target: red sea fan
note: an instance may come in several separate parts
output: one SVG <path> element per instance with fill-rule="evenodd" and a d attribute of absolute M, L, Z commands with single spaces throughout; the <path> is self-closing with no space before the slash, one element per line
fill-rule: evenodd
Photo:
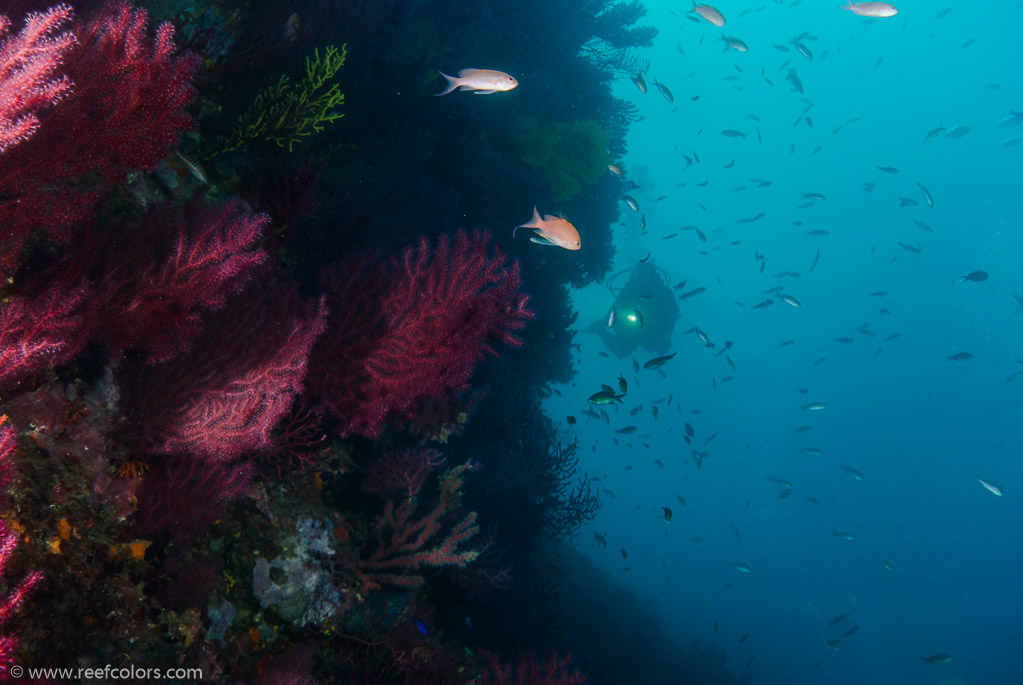
<path fill-rule="evenodd" d="M 217 207 L 204 205 L 197 197 L 182 210 L 161 207 L 132 229 L 129 238 L 113 240 L 102 249 L 107 261 L 99 288 L 100 316 L 107 339 L 116 349 L 145 348 L 150 363 L 163 362 L 188 349 L 202 331 L 202 311 L 223 308 L 229 295 L 239 292 L 267 261 L 267 254 L 257 246 L 269 217 L 245 213 L 238 202 L 229 202 Z"/>
<path fill-rule="evenodd" d="M 323 302 L 303 303 L 293 290 L 267 292 L 255 285 L 231 302 L 212 319 L 192 352 L 167 363 L 149 367 L 135 367 L 126 384 L 129 412 L 149 446 L 159 453 L 191 455 L 226 463 L 247 451 L 266 449 L 272 444 L 272 429 L 288 413 L 297 394 L 301 392 L 309 351 L 323 328 L 325 313 Z"/>
<path fill-rule="evenodd" d="M 31 136 L 39 126 L 39 120 L 36 111 L 54 103 L 69 92 L 71 84 L 66 76 L 54 77 L 66 52 L 76 42 L 72 32 L 57 33 L 71 16 L 71 8 L 66 5 L 59 5 L 45 12 L 29 14 L 21 31 L 0 44 L 0 153 Z M 6 34 L 10 26 L 10 19 L 0 15 L 0 38 Z"/>
<path fill-rule="evenodd" d="M 437 450 L 421 448 L 389 452 L 374 461 L 366 468 L 364 480 L 361 487 L 363 491 L 375 494 L 385 499 L 396 494 L 403 498 L 413 498 L 419 493 L 427 477 L 437 468 L 444 464 L 445 460 Z"/>
<path fill-rule="evenodd" d="M 586 682 L 587 678 L 577 668 L 570 669 L 572 657 L 571 652 L 563 656 L 550 650 L 541 664 L 534 653 L 522 653 L 516 667 L 502 665 L 495 654 L 484 651 L 482 653 L 487 662 L 481 672 L 480 685 L 579 685 Z"/>
<path fill-rule="evenodd" d="M 11 394 L 39 373 L 56 364 L 65 363 L 77 355 L 85 345 L 88 331 L 87 294 L 84 284 L 70 285 L 60 278 L 38 293 L 15 295 L 7 302 L 0 305 L 0 393 Z"/>
<path fill-rule="evenodd" d="M 91 215 L 102 191 L 123 180 L 130 170 L 152 168 L 168 154 L 181 132 L 192 127 L 193 121 L 186 109 L 195 92 L 190 82 L 200 65 L 197 55 L 174 56 L 173 30 L 169 22 L 159 26 L 154 40 L 147 38 L 148 13 L 121 1 L 108 3 L 87 24 L 75 26 L 76 43 L 64 53 L 62 70 L 74 85 L 72 93 L 49 110 L 39 114 L 38 129 L 28 138 L 0 154 L 0 224 L 5 228 L 0 243 L 0 274 L 8 274 L 17 268 L 25 243 L 39 231 L 55 242 L 66 243 L 80 220 Z"/>
<path fill-rule="evenodd" d="M 5 595 L 0 595 L 0 627 L 4 626 L 19 608 L 43 576 L 41 572 L 33 571 L 9 588 Z M 4 486 L 13 468 L 12 464 L 16 446 L 14 436 L 14 430 L 8 425 L 1 425 L 0 430 L 0 480 Z M 18 534 L 9 528 L 5 522 L 0 521 L 0 580 L 4 574 L 11 556 L 18 544 Z M 19 644 L 18 636 L 13 635 L 0 636 L 0 680 L 5 680 L 8 676 L 8 670 Z M 5 423 L 6 417 L 1 416 L 0 424 Z"/>
<path fill-rule="evenodd" d="M 426 240 L 381 264 L 372 256 L 351 258 L 326 278 L 332 312 L 331 322 L 312 359 L 311 389 L 342 423 L 341 433 L 377 437 L 388 419 L 413 417 L 424 401 L 443 395 L 448 389 L 466 387 L 477 363 L 488 353 L 496 355 L 491 343 L 500 341 L 512 346 L 522 345 L 516 334 L 534 314 L 525 306 L 529 298 L 519 291 L 520 277 L 517 262 L 510 262 L 496 245 L 489 256 L 489 233 L 458 231 L 453 242 L 443 234 L 433 246 Z"/>
<path fill-rule="evenodd" d="M 245 462 L 208 464 L 184 457 L 168 457 L 148 471 L 138 492 L 139 505 L 135 521 L 137 533 L 145 535 L 167 530 L 175 541 L 179 546 L 188 544 L 205 534 L 215 521 L 223 515 L 227 502 L 249 491 L 253 471 L 251 465 Z"/>

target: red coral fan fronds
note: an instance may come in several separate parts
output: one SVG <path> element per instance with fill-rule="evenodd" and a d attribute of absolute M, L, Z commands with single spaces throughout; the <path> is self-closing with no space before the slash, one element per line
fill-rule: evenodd
<path fill-rule="evenodd" d="M 15 433 L 13 429 L 10 425 L 0 425 L 0 494 L 4 491 L 14 475 L 14 469 L 13 456 L 16 449 Z M 7 419 L 7 415 L 0 415 L 0 424 L 4 424 Z"/>
<path fill-rule="evenodd" d="M 99 286 L 100 315 L 108 341 L 116 348 L 125 349 L 140 347 L 147 349 L 149 363 L 163 362 L 188 349 L 202 331 L 202 311 L 219 309 L 225 305 L 228 295 L 239 293 L 267 261 L 267 254 L 257 246 L 269 218 L 265 215 L 253 215 L 244 211 L 239 203 L 232 201 L 216 207 L 203 205 L 197 197 L 182 210 L 160 207 L 135 228 L 126 242 L 114 241 L 103 250 L 108 262 Z"/>
<path fill-rule="evenodd" d="M 156 466 L 148 471 L 138 492 L 139 505 L 135 521 L 136 529 L 141 535 L 169 531 L 176 544 L 185 545 L 205 534 L 215 521 L 223 515 L 227 502 L 248 492 L 253 472 L 251 465 L 244 463 L 204 463 L 185 457 L 169 457 L 160 461 Z"/>
<path fill-rule="evenodd" d="M 72 32 L 57 33 L 72 15 L 72 9 L 66 5 L 58 5 L 43 13 L 28 14 L 21 32 L 0 44 L 0 153 L 31 136 L 40 125 L 36 111 L 55 103 L 70 91 L 71 83 L 66 76 L 54 77 L 54 72 L 58 69 L 65 54 L 76 41 Z M 0 38 L 8 32 L 11 20 L 0 15 Z"/>
<path fill-rule="evenodd" d="M 196 94 L 191 82 L 200 64 L 198 56 L 190 54 L 175 58 L 174 29 L 170 21 L 158 25 L 152 42 L 148 37 L 148 14 L 144 9 L 134 8 L 130 3 L 119 0 L 110 2 L 86 25 L 79 35 L 80 48 L 68 57 L 69 74 L 75 82 L 75 96 L 66 111 L 79 109 L 90 116 L 63 134 L 77 139 L 79 132 L 102 155 L 99 169 L 107 182 L 119 181 L 125 169 L 149 169 L 163 159 L 177 142 L 180 133 L 193 127 L 193 121 L 186 108 Z"/>
<path fill-rule="evenodd" d="M 7 303 L 0 303 L 0 392 L 10 394 L 37 374 L 54 365 L 67 362 L 80 352 L 87 340 L 88 328 L 87 293 L 84 285 L 69 285 L 63 278 L 52 283 L 44 290 L 36 294 L 14 295 Z"/>
<path fill-rule="evenodd" d="M 516 666 L 502 665 L 495 654 L 485 651 L 481 651 L 487 662 L 481 672 L 480 685 L 579 685 L 586 682 L 587 678 L 576 668 L 570 669 L 572 653 L 561 656 L 556 652 L 548 651 L 542 664 L 532 652 L 522 654 Z"/>
<path fill-rule="evenodd" d="M 3 596 L 0 596 L 0 627 L 4 626 L 11 617 L 20 607 L 36 585 L 44 577 L 40 571 L 34 571 L 27 575 Z M 0 430 L 0 480 L 7 481 L 13 473 L 13 461 L 15 450 L 14 430 L 8 425 L 1 425 Z M 18 534 L 9 528 L 5 521 L 0 521 L 0 579 L 2 577 L 18 542 Z M 7 679 L 8 670 L 19 644 L 18 636 L 0 636 L 0 679 Z M 5 424 L 6 416 L 0 416 L 0 424 Z"/>
<path fill-rule="evenodd" d="M 81 220 L 91 215 L 102 190 L 122 181 L 130 170 L 152 168 L 168 154 L 181 132 L 192 127 L 193 121 L 186 109 L 195 92 L 190 82 L 200 65 L 197 55 L 173 56 L 172 26 L 167 22 L 157 28 L 155 39 L 147 38 L 148 13 L 120 0 L 106 4 L 91 21 L 75 28 L 76 43 L 64 53 L 63 71 L 74 85 L 72 94 L 39 116 L 39 124 L 32 136 L 0 154 L 0 223 L 5 229 L 0 242 L 0 274 L 9 274 L 18 266 L 25 243 L 38 232 L 58 243 L 66 243 Z"/>
<path fill-rule="evenodd" d="M 424 581 L 421 572 L 422 567 L 464 566 L 476 558 L 477 551 L 459 549 L 463 543 L 473 538 L 478 532 L 476 512 L 471 512 L 445 531 L 443 524 L 459 505 L 461 496 L 462 474 L 472 466 L 468 463 L 449 470 L 442 479 L 440 497 L 430 512 L 418 519 L 413 518 L 419 508 L 418 500 L 408 499 L 396 506 L 394 500 L 388 500 L 383 513 L 377 517 L 374 526 L 376 547 L 369 557 L 357 561 L 355 572 L 360 582 L 360 592 L 363 596 L 385 584 L 405 588 L 419 587 Z"/>
<path fill-rule="evenodd" d="M 516 347 L 522 344 L 516 334 L 534 314 L 526 306 L 529 297 L 519 291 L 520 279 L 518 263 L 509 261 L 497 245 L 489 256 L 489 233 L 459 231 L 452 242 L 445 234 L 432 246 L 424 237 L 416 248 L 407 248 L 401 256 L 378 264 L 373 254 L 349 259 L 326 278 L 332 312 L 331 324 L 314 353 L 311 389 L 342 423 L 341 433 L 377 437 L 388 419 L 413 417 L 424 401 L 441 396 L 449 389 L 466 387 L 476 364 L 488 353 L 497 355 L 491 344 L 498 341 Z"/>
<path fill-rule="evenodd" d="M 217 313 L 191 353 L 164 364 L 140 368 L 127 384 L 131 414 L 141 427 L 142 436 L 155 451 L 168 454 L 187 454 L 226 462 L 248 451 L 266 449 L 272 445 L 272 429 L 289 411 L 296 395 L 301 393 L 309 351 L 324 326 L 325 310 L 323 302 L 303 303 L 293 290 L 265 292 L 259 287 L 252 287 Z"/>
<path fill-rule="evenodd" d="M 374 461 L 366 470 L 366 476 L 361 486 L 362 490 L 386 498 L 397 494 L 410 499 L 419 493 L 427 477 L 445 461 L 438 451 L 431 449 L 407 449 L 400 451 L 393 451 Z"/>

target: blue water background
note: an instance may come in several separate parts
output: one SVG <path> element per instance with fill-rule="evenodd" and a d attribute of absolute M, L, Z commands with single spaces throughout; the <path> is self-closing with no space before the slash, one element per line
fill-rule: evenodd
<path fill-rule="evenodd" d="M 575 428 L 564 424 L 564 439 L 578 438 L 584 469 L 614 493 L 576 543 L 615 579 L 632 588 L 664 618 L 661 627 L 685 647 L 693 637 L 728 650 L 731 667 L 757 683 L 1020 683 L 1023 678 L 1023 379 L 1005 381 L 1023 366 L 1023 311 L 1011 295 L 1023 292 L 1023 146 L 1001 147 L 1023 128 L 997 126 L 1010 109 L 1023 110 L 1023 76 L 1018 51 L 1023 9 L 1017 2 L 960 3 L 938 20 L 944 4 L 900 1 L 898 17 L 869 21 L 821 1 L 789 5 L 717 3 L 728 21 L 724 31 L 749 43 L 749 53 L 723 52 L 718 28 L 684 18 L 687 3 L 647 1 L 647 20 L 661 28 L 654 47 L 640 53 L 650 63 L 646 96 L 624 79 L 615 91 L 638 105 L 644 119 L 633 126 L 623 164 L 648 226 L 642 235 L 639 215 L 626 208 L 615 231 L 618 270 L 647 255 L 689 289 L 702 286 L 708 291 L 681 303 L 671 349 L 679 354 L 659 372 L 631 369 L 654 355 L 643 351 L 623 360 L 601 357 L 598 337 L 580 332 L 576 379 L 548 403 L 553 417 L 578 416 Z M 631 385 L 623 407 L 609 410 L 610 425 L 582 416 L 586 397 L 623 372 Z M 606 317 L 614 297 L 601 284 L 573 294 L 581 326 Z M 772 49 L 806 30 L 815 60 Z M 777 284 L 802 303 L 751 309 Z M 695 428 L 693 448 L 711 452 L 699 471 L 682 439 L 685 421 Z M 923 140 L 930 128 L 970 126 L 963 138 Z M 954 655 L 947 665 L 924 665 L 920 659 L 940 651 Z M 674 402 L 654 421 L 650 403 L 671 394 Z M 791 93 L 786 68 L 796 68 L 806 93 Z M 651 84 L 657 77 L 674 92 L 675 104 L 666 102 Z M 963 283 L 961 276 L 980 268 L 991 274 L 984 283 Z M 1001 485 L 1005 496 L 996 497 L 979 485 L 978 476 Z M 708 350 L 687 328 L 699 326 L 717 346 Z M 691 223 L 709 237 L 704 245 L 692 231 L 661 239 Z M 810 101 L 814 127 L 793 123 Z M 824 643 L 854 626 L 861 628 L 835 648 Z M 765 475 L 792 482 L 787 499 Z M 729 339 L 735 373 L 717 353 Z M 926 207 L 917 182 L 930 188 L 936 207 Z M 686 170 L 682 155 L 695 151 L 702 161 Z M 970 362 L 946 361 L 957 351 L 976 355 Z M 748 139 L 723 137 L 722 129 L 745 130 Z M 843 463 L 864 473 L 860 482 L 843 472 Z M 828 627 L 832 618 L 851 611 L 847 624 Z M 801 411 L 808 402 L 825 402 L 823 412 Z M 810 192 L 827 198 L 800 210 Z M 628 424 L 640 427 L 632 436 L 612 432 Z M 749 575 L 728 566 L 735 561 L 751 565 Z M 767 216 L 747 225 L 736 221 L 762 212 Z M 810 228 L 830 231 L 823 239 L 806 235 Z M 917 255 L 898 246 L 899 241 L 923 248 Z M 593 533 L 606 535 L 607 549 L 598 548 Z M 919 206 L 899 207 L 899 197 L 913 198 Z M 834 531 L 851 531 L 854 541 L 833 536 Z M 633 418 L 626 412 L 641 402 L 645 408 Z M 763 274 L 754 251 L 767 257 Z M 856 331 L 864 323 L 877 338 Z"/>

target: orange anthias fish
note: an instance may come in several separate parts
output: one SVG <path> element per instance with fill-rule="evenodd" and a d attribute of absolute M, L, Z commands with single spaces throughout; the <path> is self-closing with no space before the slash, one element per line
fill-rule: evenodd
<path fill-rule="evenodd" d="M 580 236 L 576 228 L 568 221 L 560 217 L 552 215 L 545 215 L 542 219 L 534 206 L 533 216 L 530 222 L 516 227 L 513 231 L 513 238 L 518 228 L 533 228 L 538 237 L 531 237 L 531 241 L 538 244 L 557 246 L 569 250 L 579 250 L 581 246 Z"/>
<path fill-rule="evenodd" d="M 439 72 L 448 82 L 446 89 L 434 95 L 438 96 L 445 95 L 456 89 L 473 91 L 477 94 L 491 94 L 497 92 L 509 91 L 517 87 L 518 83 L 516 79 L 510 75 L 500 71 L 483 69 L 470 68 L 460 70 L 456 78 L 443 73 Z"/>

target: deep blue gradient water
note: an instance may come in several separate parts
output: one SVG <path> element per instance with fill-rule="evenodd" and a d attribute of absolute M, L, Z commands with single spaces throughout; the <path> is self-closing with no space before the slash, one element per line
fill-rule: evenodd
<path fill-rule="evenodd" d="M 1023 294 L 1023 145 L 1004 147 L 1023 127 L 998 122 L 1023 106 L 1023 76 L 1017 51 L 1023 12 L 1017 1 L 947 5 L 912 0 L 898 3 L 898 17 L 864 20 L 830 2 L 752 4 L 720 2 L 728 34 L 746 41 L 749 52 L 722 51 L 721 29 L 686 18 L 686 3 L 648 3 L 647 19 L 661 29 L 648 58 L 648 94 L 623 79 L 617 94 L 637 104 L 644 119 L 633 126 L 623 167 L 647 224 L 625 206 L 615 233 L 618 270 L 647 256 L 687 289 L 706 287 L 707 291 L 681 302 L 670 350 L 678 355 L 660 370 L 632 369 L 656 355 L 644 350 L 618 361 L 593 334 L 580 333 L 576 380 L 549 401 L 552 416 L 579 418 L 563 435 L 578 439 L 585 469 L 604 490 L 602 511 L 576 541 L 583 552 L 654 607 L 665 631 L 682 646 L 695 638 L 728 650 L 731 668 L 758 683 L 1023 683 L 1023 377 L 1007 381 L 1023 369 L 1023 309 L 1012 294 Z M 622 406 L 607 408 L 609 423 L 583 415 L 587 397 L 623 374 L 630 384 Z M 615 298 L 605 286 L 594 286 L 573 295 L 581 326 L 606 318 Z M 966 136 L 923 140 L 931 128 L 969 126 Z M 788 42 L 802 32 L 815 59 L 807 61 Z M 795 308 L 765 292 L 778 285 L 802 304 Z M 948 664 L 926 664 L 920 659 L 943 651 L 954 657 Z M 655 77 L 675 94 L 671 105 L 651 85 Z M 795 68 L 806 92 L 792 92 L 787 69 Z M 962 282 L 975 269 L 991 274 L 985 282 Z M 707 348 L 689 328 L 698 326 L 716 346 Z M 1005 495 L 989 493 L 977 478 L 997 483 Z M 918 182 L 930 189 L 935 207 L 927 207 Z M 698 470 L 691 449 L 710 452 Z M 695 429 L 691 446 L 682 442 L 687 421 Z M 722 136 L 725 128 L 746 132 L 747 138 Z M 818 412 L 800 409 L 813 401 L 828 405 Z M 631 436 L 613 432 L 629 424 L 639 427 Z M 975 356 L 968 361 L 947 360 L 961 351 Z M 806 192 L 826 197 L 807 206 Z"/>

